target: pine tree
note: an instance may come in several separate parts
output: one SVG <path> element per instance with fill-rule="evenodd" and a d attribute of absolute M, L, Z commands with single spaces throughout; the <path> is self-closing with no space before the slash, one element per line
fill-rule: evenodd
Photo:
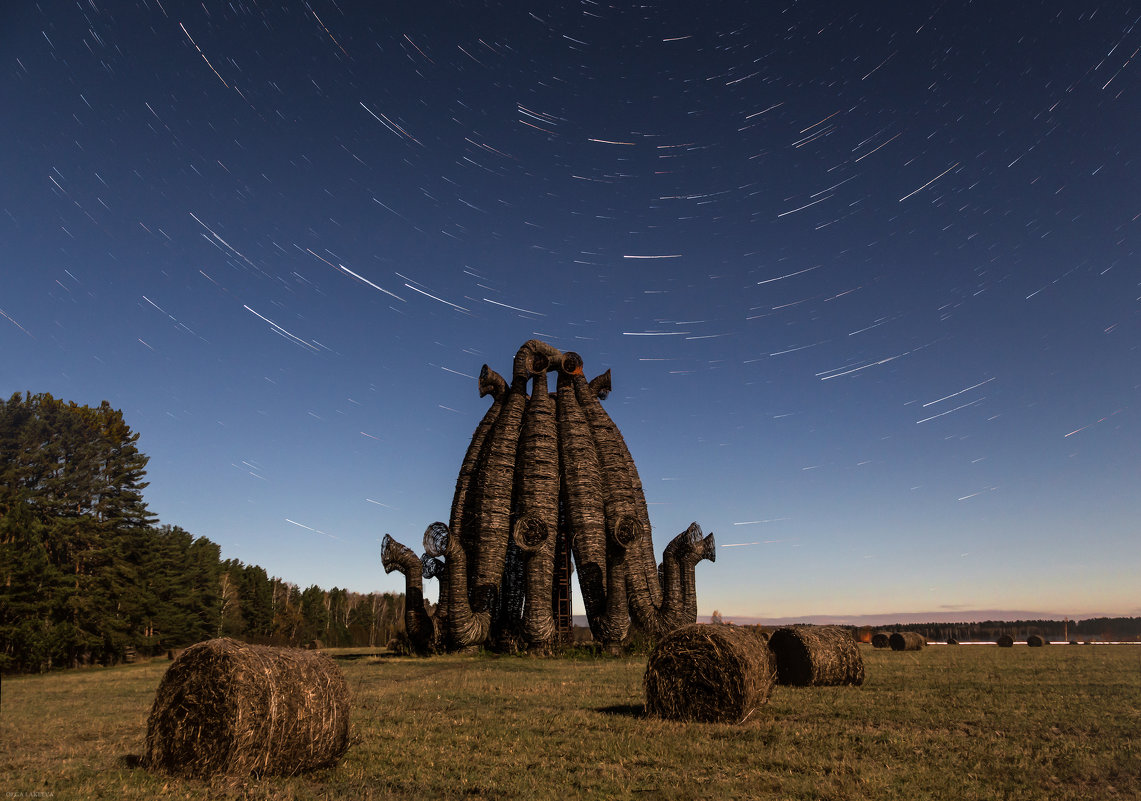
<path fill-rule="evenodd" d="M 42 553 L 51 569 L 49 585 L 40 602 L 48 615 L 35 644 L 25 641 L 21 665 L 76 664 L 90 660 L 113 661 L 120 657 L 135 638 L 146 605 L 139 587 L 137 569 L 153 517 L 142 499 L 147 458 L 136 447 L 138 436 L 106 402 L 96 408 L 63 403 L 48 394 L 34 395 L 14 395 L 0 407 L 0 508 L 11 535 L 34 553 Z M 25 584 L 6 587 L 0 605 L 12 607 Z M 18 646 L 5 640 L 5 648 L 13 650 Z"/>
<path fill-rule="evenodd" d="M 240 584 L 240 596 L 246 627 L 245 635 L 252 640 L 266 642 L 271 639 L 273 632 L 273 590 L 270 584 L 270 580 L 264 568 L 256 565 L 246 565 L 242 570 Z"/>
<path fill-rule="evenodd" d="M 326 592 L 319 587 L 314 585 L 306 589 L 301 595 L 300 609 L 306 623 L 305 642 L 316 640 L 326 640 L 328 635 L 329 616 Z"/>
<path fill-rule="evenodd" d="M 302 592 L 297 586 L 267 575 L 263 568 L 221 558 L 219 545 L 174 526 L 159 526 L 143 500 L 147 459 L 137 448 L 138 436 L 106 401 L 95 407 L 62 402 L 47 394 L 16 394 L 0 404 L 0 670 L 28 671 L 120 660 L 129 648 L 152 654 L 222 635 L 297 645 L 320 639 L 335 645 L 384 644 L 402 625 L 404 595 L 359 595 L 336 587 L 328 592 L 314 585 Z"/>
<path fill-rule="evenodd" d="M 61 617 L 57 612 L 66 578 L 51 561 L 46 545 L 46 526 L 34 518 L 25 504 L 17 504 L 13 509 L 0 517 L 0 626 L 0 670 L 29 669 L 43 671 L 60 664 L 65 642 L 70 639 L 70 627 L 61 625 Z"/>

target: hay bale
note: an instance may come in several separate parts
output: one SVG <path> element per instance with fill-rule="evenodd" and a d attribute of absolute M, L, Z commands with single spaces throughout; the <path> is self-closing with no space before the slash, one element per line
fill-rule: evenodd
<path fill-rule="evenodd" d="M 187 777 L 263 775 L 290 775 L 335 763 L 348 747 L 349 691 L 341 671 L 328 655 L 306 650 L 255 646 L 222 637 L 189 647 L 172 663 L 160 682 L 148 720 L 145 763 L 151 769 Z"/>
<path fill-rule="evenodd" d="M 926 644 L 926 638 L 917 632 L 904 631 L 906 632 L 896 632 L 890 635 L 889 642 L 890 646 L 893 651 L 917 651 L 922 649 Z"/>
<path fill-rule="evenodd" d="M 889 634 L 882 632 L 878 632 L 872 635 L 871 642 L 873 648 L 880 649 L 889 648 Z"/>
<path fill-rule="evenodd" d="M 770 638 L 770 633 L 766 631 L 760 625 L 744 626 L 763 643 L 767 646 L 767 644 Z"/>
<path fill-rule="evenodd" d="M 1012 636 L 1007 634 L 1001 634 L 996 639 L 996 644 L 1000 647 L 1013 647 L 1014 641 Z"/>
<path fill-rule="evenodd" d="M 1027 637 L 1027 645 L 1030 647 L 1041 647 L 1050 643 L 1049 641 L 1040 635 L 1034 634 Z"/>
<path fill-rule="evenodd" d="M 770 636 L 768 645 L 775 658 L 778 684 L 802 686 L 862 685 L 865 675 L 863 661 L 857 644 L 847 630 L 834 626 L 795 625 L 779 628 Z"/>
<path fill-rule="evenodd" d="M 752 632 L 740 627 L 703 624 L 692 624 L 672 631 L 661 639 L 649 656 L 644 676 L 645 706 L 647 714 L 669 719 L 714 722 L 741 722 L 757 708 L 768 701 L 775 678 L 772 658 L 762 639 Z"/>

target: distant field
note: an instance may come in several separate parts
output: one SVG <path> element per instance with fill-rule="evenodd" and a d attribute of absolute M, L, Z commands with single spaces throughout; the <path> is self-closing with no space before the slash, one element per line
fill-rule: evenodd
<path fill-rule="evenodd" d="M 0 701 L 0 793 L 5 798 L 268 798 L 439 799 L 445 798 L 794 799 L 1141 799 L 1141 646 L 1027 648 L 1021 644 L 1012 649 L 939 647 L 917 652 L 876 651 L 862 646 L 868 676 L 863 688 L 776 688 L 770 702 L 742 725 L 680 724 L 641 717 L 644 658 L 574 660 L 453 656 L 419 659 L 334 650 L 354 694 L 352 747 L 338 767 L 303 777 L 209 784 L 160 777 L 131 765 L 143 749 L 146 717 L 166 662 L 3 679 Z"/>

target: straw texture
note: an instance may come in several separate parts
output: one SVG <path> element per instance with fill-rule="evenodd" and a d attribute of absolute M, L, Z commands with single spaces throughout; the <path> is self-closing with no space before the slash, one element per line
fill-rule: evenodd
<path fill-rule="evenodd" d="M 889 643 L 892 650 L 897 651 L 915 651 L 920 650 L 926 646 L 926 637 L 916 632 L 907 631 L 892 633 L 889 638 Z"/>
<path fill-rule="evenodd" d="M 644 677 L 645 706 L 647 714 L 668 719 L 734 723 L 741 722 L 768 701 L 775 680 L 772 658 L 762 639 L 745 628 L 694 623 L 672 631 L 659 642 L 648 659 Z"/>
<path fill-rule="evenodd" d="M 779 628 L 769 637 L 768 646 L 775 658 L 779 684 L 801 686 L 861 685 L 865 677 L 864 665 L 858 646 L 848 631 L 834 626 L 797 625 Z"/>
<path fill-rule="evenodd" d="M 148 720 L 145 762 L 150 769 L 187 777 L 240 776 L 255 774 L 291 775 L 336 763 L 348 747 L 350 695 L 343 675 L 331 658 L 318 652 L 250 645 L 225 638 L 200 643 L 185 650 L 170 666 L 159 685 Z"/>

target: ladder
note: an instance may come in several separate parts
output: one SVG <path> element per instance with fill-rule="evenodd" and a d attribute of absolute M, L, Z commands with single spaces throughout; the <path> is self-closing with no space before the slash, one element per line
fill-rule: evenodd
<path fill-rule="evenodd" d="M 556 641 L 563 644 L 571 644 L 573 637 L 573 618 L 571 610 L 571 553 L 565 531 L 560 530 L 557 535 L 554 568 L 555 573 L 554 580 L 553 612 L 556 625 Z"/>

